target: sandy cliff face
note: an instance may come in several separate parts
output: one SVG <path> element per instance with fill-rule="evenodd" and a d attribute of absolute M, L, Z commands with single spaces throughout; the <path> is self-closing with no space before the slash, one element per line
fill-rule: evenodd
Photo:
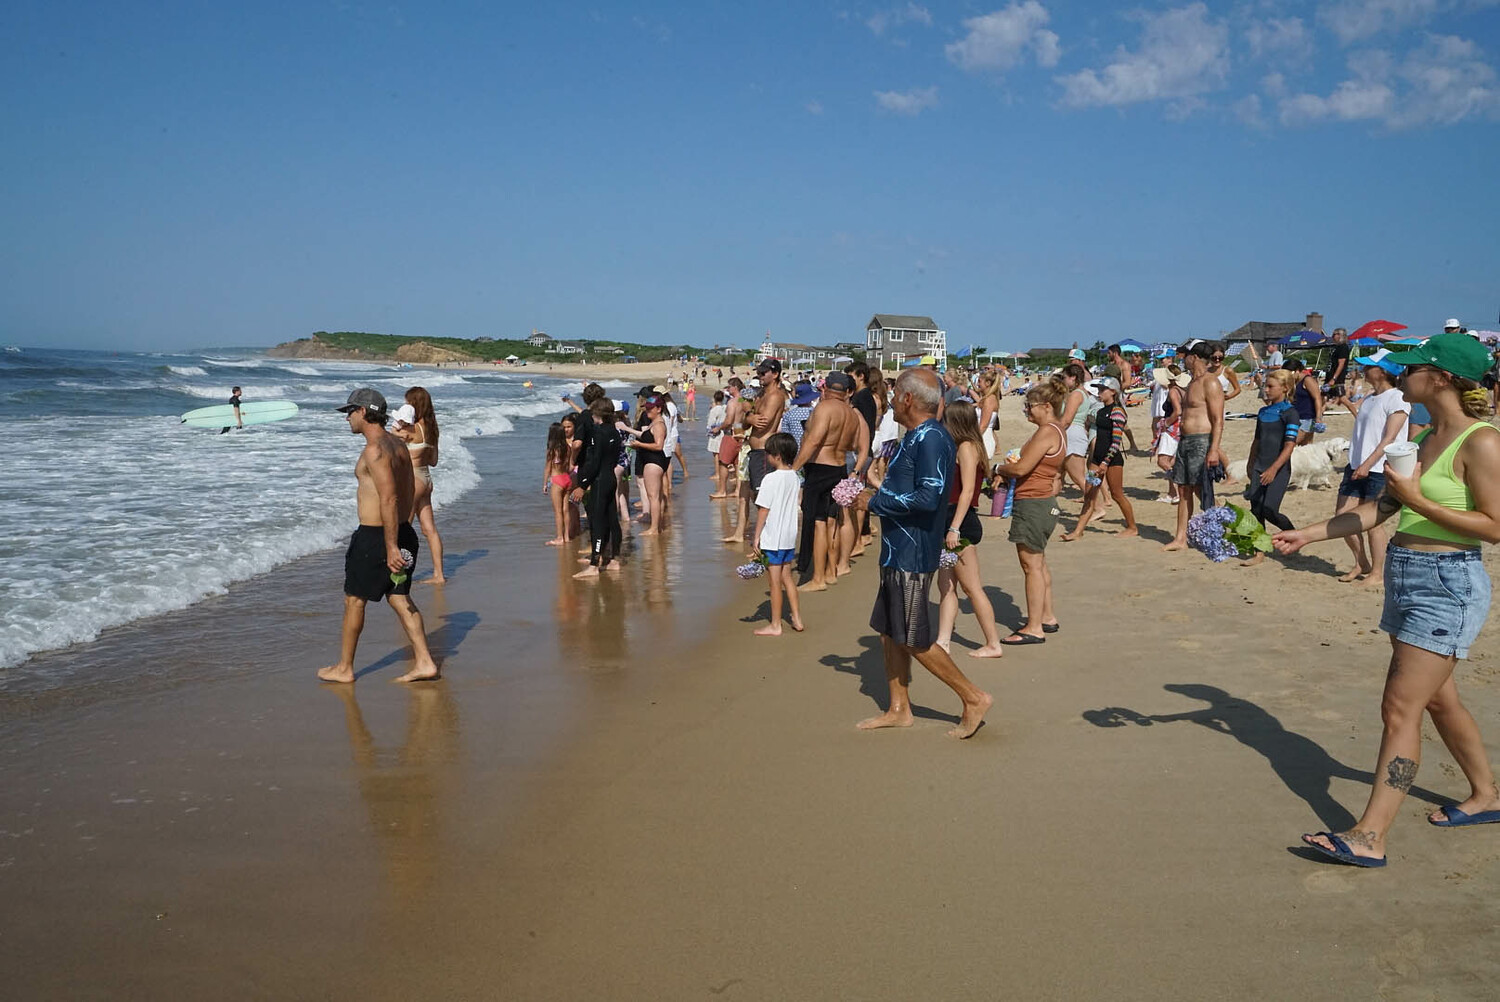
<path fill-rule="evenodd" d="M 379 361 L 395 361 L 428 364 L 444 362 L 477 361 L 474 356 L 437 347 L 421 341 L 403 345 L 392 355 L 380 354 L 362 350 L 338 347 L 314 335 L 310 337 L 280 344 L 268 350 L 267 354 L 271 357 Z"/>

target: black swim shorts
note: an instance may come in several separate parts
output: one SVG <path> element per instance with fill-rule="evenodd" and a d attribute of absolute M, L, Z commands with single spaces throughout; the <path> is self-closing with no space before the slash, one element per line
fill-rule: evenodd
<path fill-rule="evenodd" d="M 410 592 L 412 572 L 419 547 L 417 534 L 409 523 L 403 523 L 398 526 L 397 536 L 398 546 L 412 554 L 413 564 L 405 574 L 393 575 L 386 561 L 384 529 L 380 526 L 360 525 L 353 534 L 346 554 L 344 591 L 346 595 L 377 602 L 389 595 L 406 595 Z"/>
<path fill-rule="evenodd" d="M 765 450 L 761 449 L 750 449 L 747 460 L 747 475 L 752 494 L 758 491 L 763 480 L 770 471 L 769 463 Z"/>
<path fill-rule="evenodd" d="M 880 585 L 870 622 L 870 627 L 899 644 L 918 651 L 931 647 L 935 636 L 929 608 L 930 589 L 933 573 L 908 572 L 882 567 L 880 571 Z"/>

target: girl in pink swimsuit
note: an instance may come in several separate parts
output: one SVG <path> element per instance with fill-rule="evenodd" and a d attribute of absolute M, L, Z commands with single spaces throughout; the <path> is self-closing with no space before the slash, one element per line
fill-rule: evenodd
<path fill-rule="evenodd" d="M 571 537 L 569 531 L 569 521 L 566 514 L 566 498 L 572 484 L 570 469 L 570 446 L 561 422 L 555 422 L 549 427 L 546 451 L 546 463 L 544 469 L 544 492 L 550 493 L 554 517 L 555 535 L 545 545 L 558 546 L 566 544 Z"/>

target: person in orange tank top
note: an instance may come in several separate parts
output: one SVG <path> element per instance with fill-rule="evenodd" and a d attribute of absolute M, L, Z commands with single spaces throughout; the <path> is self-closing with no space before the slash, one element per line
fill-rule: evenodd
<path fill-rule="evenodd" d="M 1056 497 L 1066 454 L 1066 435 L 1059 422 L 1069 388 L 1056 376 L 1029 389 L 1025 398 L 1026 416 L 1037 428 L 1014 463 L 999 463 L 994 470 L 998 476 L 1016 479 L 1009 540 L 1015 543 L 1025 582 L 1028 621 L 1000 643 L 1011 647 L 1045 643 L 1045 635 L 1057 632 L 1060 627 L 1054 611 L 1050 569 L 1046 565 L 1045 549 L 1057 521 Z"/>

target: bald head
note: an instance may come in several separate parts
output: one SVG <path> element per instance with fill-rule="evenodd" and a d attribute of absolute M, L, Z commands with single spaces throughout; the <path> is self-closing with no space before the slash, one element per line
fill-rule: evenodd
<path fill-rule="evenodd" d="M 894 391 L 897 397 L 910 394 L 908 406 L 913 410 L 925 414 L 936 415 L 942 399 L 942 385 L 936 373 L 926 368 L 918 367 L 903 371 L 897 378 Z"/>

